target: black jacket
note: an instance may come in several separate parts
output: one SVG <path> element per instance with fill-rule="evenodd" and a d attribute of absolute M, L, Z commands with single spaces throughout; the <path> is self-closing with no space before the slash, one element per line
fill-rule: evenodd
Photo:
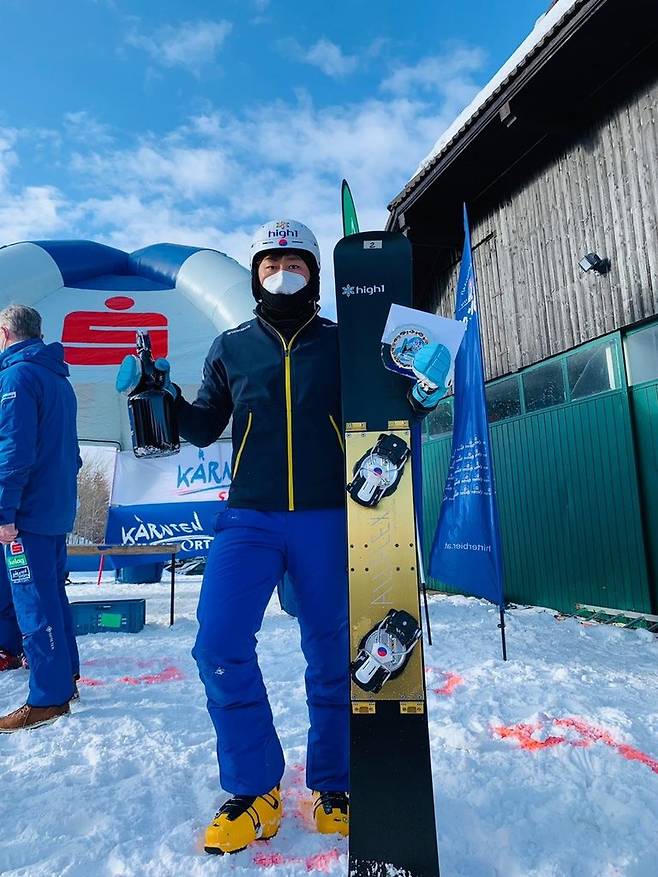
<path fill-rule="evenodd" d="M 205 447 L 218 439 L 232 415 L 233 477 L 228 504 L 233 507 L 275 511 L 339 507 L 345 502 L 345 480 L 341 415 L 337 325 L 315 315 L 287 342 L 275 328 L 258 317 L 222 334 L 213 342 L 204 365 L 202 385 L 194 402 L 190 404 L 180 397 L 177 403 L 181 436 L 196 446 Z"/>

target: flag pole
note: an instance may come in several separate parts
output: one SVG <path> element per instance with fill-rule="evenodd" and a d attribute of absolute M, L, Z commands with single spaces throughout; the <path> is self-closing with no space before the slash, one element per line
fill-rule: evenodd
<path fill-rule="evenodd" d="M 414 510 L 416 541 L 416 548 L 419 582 L 422 589 L 428 641 L 428 645 L 432 645 L 431 627 L 428 604 L 425 570 L 423 559 L 423 540 L 422 521 L 423 508 L 422 435 L 422 427 L 420 422 L 414 422 L 411 428 L 413 453 L 412 458 L 412 479 L 414 487 Z"/>
<path fill-rule="evenodd" d="M 500 621 L 498 626 L 501 631 L 501 640 L 503 660 L 507 661 L 506 637 L 505 624 L 505 620 L 504 607 L 500 607 L 499 611 L 500 613 Z"/>
<path fill-rule="evenodd" d="M 430 619 L 429 613 L 425 572 L 422 554 L 421 536 L 419 528 L 418 518 L 417 515 L 415 520 L 416 526 L 417 556 L 419 577 L 423 595 L 424 609 L 426 621 L 426 627 L 428 639 L 428 645 L 432 645 L 432 639 Z"/>

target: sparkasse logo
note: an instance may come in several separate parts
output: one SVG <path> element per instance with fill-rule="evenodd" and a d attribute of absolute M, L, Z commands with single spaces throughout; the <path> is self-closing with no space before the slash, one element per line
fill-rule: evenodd
<path fill-rule="evenodd" d="M 342 294 L 347 297 L 350 297 L 354 295 L 366 295 L 371 296 L 376 293 L 383 293 L 385 290 L 385 284 L 368 286 L 356 286 L 349 284 L 342 287 Z"/>

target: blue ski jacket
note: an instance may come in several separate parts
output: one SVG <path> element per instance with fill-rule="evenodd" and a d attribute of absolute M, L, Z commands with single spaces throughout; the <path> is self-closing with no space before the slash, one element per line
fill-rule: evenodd
<path fill-rule="evenodd" d="M 15 523 L 17 529 L 41 535 L 62 535 L 72 530 L 77 504 L 77 473 L 81 464 L 76 425 L 77 403 L 74 391 L 68 379 L 69 371 L 64 361 L 63 346 L 58 343 L 45 344 L 41 339 L 32 338 L 12 345 L 0 357 L 0 524 Z"/>
<path fill-rule="evenodd" d="M 260 316 L 220 335 L 212 344 L 203 368 L 203 382 L 192 405 L 179 396 L 177 404 L 181 437 L 203 448 L 218 439 L 232 415 L 232 480 L 228 506 L 269 511 L 303 510 L 338 507 L 344 504 L 345 482 L 341 412 L 337 325 L 314 314 L 288 341 Z"/>

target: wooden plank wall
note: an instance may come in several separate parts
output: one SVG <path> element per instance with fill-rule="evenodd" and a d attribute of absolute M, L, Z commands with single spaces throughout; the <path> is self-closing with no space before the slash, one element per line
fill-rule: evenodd
<path fill-rule="evenodd" d="M 658 81 L 606 116 L 578 142 L 487 215 L 477 220 L 472 229 L 487 379 L 504 375 L 658 313 Z M 454 313 L 454 293 L 459 267 L 458 263 L 435 279 L 431 307 L 448 317 Z M 611 272 L 603 277 L 590 270 L 586 275 L 577 264 L 587 251 L 611 259 Z"/>

